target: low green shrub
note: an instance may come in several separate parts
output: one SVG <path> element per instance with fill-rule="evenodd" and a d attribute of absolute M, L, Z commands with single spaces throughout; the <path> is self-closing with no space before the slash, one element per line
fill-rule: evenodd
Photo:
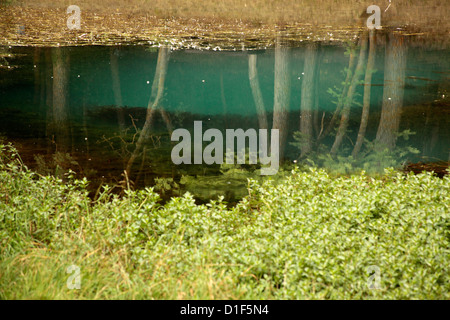
<path fill-rule="evenodd" d="M 249 179 L 248 196 L 230 209 L 222 199 L 198 206 L 189 192 L 162 205 L 159 196 L 152 188 L 135 191 L 128 190 L 122 198 L 105 186 L 95 201 L 88 198 L 87 180 L 75 180 L 68 173 L 65 180 L 33 173 L 25 167 L 12 146 L 0 143 L 0 299 L 7 299 L 111 299 L 405 299 L 449 299 L 449 243 L 450 179 L 448 175 L 441 180 L 429 173 L 404 175 L 389 169 L 381 178 L 372 178 L 363 173 L 346 177 L 333 177 L 323 170 L 312 168 L 305 172 L 295 169 L 284 180 L 275 182 L 269 178 L 261 182 Z M 66 268 L 73 264 L 80 268 L 81 289 L 68 289 Z"/>

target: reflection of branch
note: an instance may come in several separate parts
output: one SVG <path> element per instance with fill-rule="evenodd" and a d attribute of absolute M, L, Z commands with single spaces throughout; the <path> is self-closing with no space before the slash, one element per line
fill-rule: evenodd
<path fill-rule="evenodd" d="M 130 176 L 130 171 L 133 164 L 136 159 L 140 154 L 143 147 L 149 136 L 153 118 L 155 111 L 159 109 L 164 90 L 164 84 L 167 71 L 169 56 L 169 47 L 161 47 L 159 50 L 156 70 L 152 86 L 150 99 L 148 104 L 146 118 L 144 125 L 137 141 L 135 149 L 131 155 L 127 164 L 126 169 L 128 176 Z M 160 108 L 160 111 L 167 126 L 170 132 L 171 128 L 170 121 L 167 114 L 163 113 Z"/>
<path fill-rule="evenodd" d="M 368 40 L 368 36 L 366 31 L 362 36 L 360 40 L 360 53 L 357 65 L 354 73 L 352 79 L 350 87 L 349 87 L 342 111 L 341 119 L 337 134 L 333 145 L 330 152 L 332 155 L 336 155 L 339 148 L 342 143 L 343 138 L 346 133 L 348 125 L 351 106 L 352 105 L 354 93 L 360 77 L 361 76 L 365 61 L 367 44 Z"/>
<path fill-rule="evenodd" d="M 350 54 L 349 65 L 347 71 L 346 77 L 340 99 L 338 101 L 336 108 L 330 121 L 327 127 L 323 133 L 323 135 L 319 135 L 317 139 L 317 143 L 318 143 L 330 133 L 334 127 L 336 121 L 341 111 L 345 97 L 347 94 L 348 89 L 350 85 L 350 81 L 352 74 L 356 61 L 355 55 L 355 51 L 352 47 L 350 50 Z"/>
<path fill-rule="evenodd" d="M 170 136 L 173 130 L 172 126 L 171 121 L 168 114 L 167 113 L 162 107 L 161 109 L 159 109 L 161 115 L 163 119 L 170 134 Z"/>
<path fill-rule="evenodd" d="M 321 123 L 321 127 L 320 131 L 318 135 L 320 137 L 323 131 L 324 127 L 324 121 L 325 113 L 324 111 L 322 116 Z"/>

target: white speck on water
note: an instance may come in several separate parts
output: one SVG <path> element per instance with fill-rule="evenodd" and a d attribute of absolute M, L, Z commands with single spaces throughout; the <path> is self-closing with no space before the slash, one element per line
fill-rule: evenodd
<path fill-rule="evenodd" d="M 210 118 L 207 119 L 210 120 Z"/>
<path fill-rule="evenodd" d="M 80 78 L 80 75 L 77 75 L 78 78 Z"/>
<path fill-rule="evenodd" d="M 145 83 L 149 84 L 151 82 L 148 81 Z"/>
<path fill-rule="evenodd" d="M 302 72 L 302 75 L 304 75 L 304 72 Z"/>
<path fill-rule="evenodd" d="M 302 77 L 298 77 L 298 80 L 302 79 L 300 78 Z"/>
<path fill-rule="evenodd" d="M 205 80 L 202 80 L 203 83 L 205 83 Z"/>
<path fill-rule="evenodd" d="M 36 68 L 36 65 L 34 65 L 34 68 Z"/>
<path fill-rule="evenodd" d="M 85 138 L 86 142 L 88 139 L 86 136 Z"/>

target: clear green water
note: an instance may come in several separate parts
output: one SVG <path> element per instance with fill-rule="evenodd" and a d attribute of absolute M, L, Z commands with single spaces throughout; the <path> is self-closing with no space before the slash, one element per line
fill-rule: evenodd
<path fill-rule="evenodd" d="M 24 47 L 5 48 L 12 56 L 4 59 L 0 74 L 0 134 L 8 140 L 15 142 L 28 165 L 42 173 L 60 173 L 70 168 L 92 180 L 95 187 L 103 183 L 115 183 L 119 185 L 124 178 L 122 174 L 135 147 L 140 131 L 144 124 L 157 64 L 158 50 L 139 46 L 115 47 L 34 48 Z M 217 165 L 175 165 L 171 162 L 170 153 L 172 147 L 167 122 L 172 129 L 181 128 L 191 129 L 195 120 L 203 120 L 203 128 L 234 129 L 258 128 L 257 108 L 249 79 L 249 52 L 180 51 L 170 52 L 160 109 L 164 109 L 168 122 L 157 111 L 151 127 L 151 135 L 145 143 L 145 156 L 139 155 L 133 164 L 130 177 L 138 187 L 163 183 L 156 178 L 170 178 L 162 189 L 168 195 L 189 190 L 204 200 L 221 194 L 232 200 L 245 194 L 246 178 L 253 175 Z M 448 161 L 450 155 L 449 50 L 432 50 L 411 46 L 407 51 L 403 95 L 402 111 L 398 132 L 409 130 L 416 133 L 406 140 L 398 138 L 395 151 L 411 147 L 418 151 L 403 156 L 397 163 Z M 344 46 L 321 45 L 316 53 L 312 114 L 313 137 L 317 137 L 327 125 L 336 107 L 336 97 L 329 93 L 330 88 L 341 88 L 350 61 Z M 294 132 L 300 129 L 300 111 L 307 47 L 289 48 L 285 57 L 288 67 L 285 85 L 288 117 L 282 127 L 287 131 L 286 148 L 283 155 L 284 165 L 302 161 L 299 148 L 291 144 L 294 140 Z M 386 63 L 384 45 L 376 48 L 374 72 L 371 81 L 370 113 L 365 138 L 370 142 L 375 140 L 379 124 L 382 105 Z M 273 124 L 275 73 L 275 49 L 255 53 L 257 58 L 256 70 L 269 128 Z M 349 117 L 349 126 L 338 154 L 342 157 L 350 156 L 360 126 L 361 116 L 364 86 L 359 84 L 356 89 Z M 346 157 L 334 163 L 324 161 L 336 137 L 336 128 L 316 146 L 308 157 L 318 164 L 338 169 L 345 166 Z M 65 58 L 58 63 L 54 53 L 60 50 Z M 378 154 L 373 155 L 365 160 L 376 162 Z M 254 170 L 250 164 L 237 168 Z M 64 93 L 64 104 L 56 95 Z M 63 88 L 54 85 L 56 81 L 62 82 Z M 192 177 L 203 177 L 195 183 Z M 362 154 L 368 145 L 363 143 Z M 63 117 L 54 115 L 62 111 Z M 401 153 L 392 153 L 396 157 Z"/>

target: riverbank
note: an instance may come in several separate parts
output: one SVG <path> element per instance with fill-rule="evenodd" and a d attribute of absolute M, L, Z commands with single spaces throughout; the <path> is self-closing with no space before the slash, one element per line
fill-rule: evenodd
<path fill-rule="evenodd" d="M 174 0 L 170 2 L 156 1 L 128 1 L 126 5 L 114 0 L 103 1 L 100 5 L 85 1 L 78 1 L 82 14 L 80 30 L 68 30 L 66 23 L 68 16 L 66 10 L 69 3 L 62 1 L 41 1 L 37 3 L 30 1 L 13 1 L 9 5 L 0 7 L 0 46 L 65 46 L 138 44 L 153 45 L 168 44 L 175 48 L 186 48 L 216 50 L 234 50 L 267 48 L 273 46 L 278 35 L 282 31 L 283 39 L 291 44 L 307 41 L 344 42 L 354 40 L 365 27 L 367 3 L 359 1 L 340 1 L 338 6 L 333 0 L 298 2 L 291 0 L 276 2 L 261 0 L 249 2 L 238 0 L 207 2 L 190 2 Z M 445 16 L 450 4 L 435 0 L 424 5 L 422 1 L 397 1 L 390 6 L 384 2 L 377 3 L 382 11 L 382 25 L 384 29 L 392 29 L 412 37 L 419 43 L 427 43 L 439 46 L 445 46 L 449 44 L 450 24 Z"/>

